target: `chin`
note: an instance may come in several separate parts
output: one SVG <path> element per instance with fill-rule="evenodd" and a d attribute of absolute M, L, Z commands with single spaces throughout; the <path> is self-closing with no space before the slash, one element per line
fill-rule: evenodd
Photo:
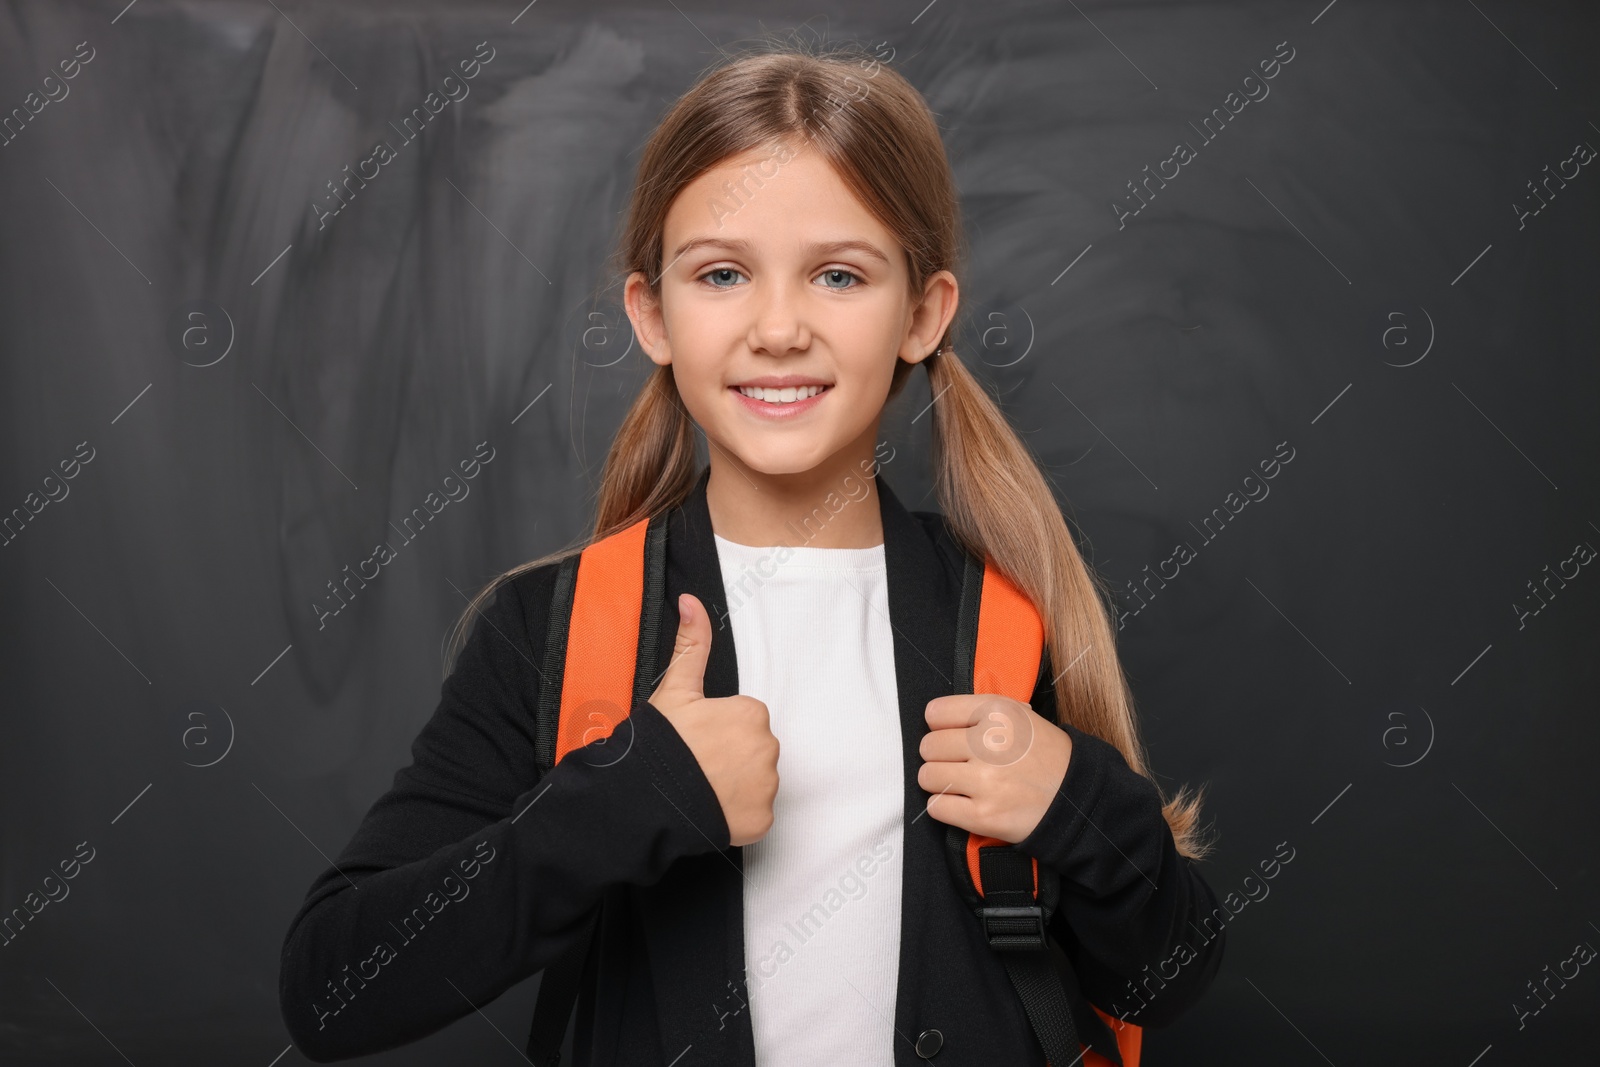
<path fill-rule="evenodd" d="M 816 468 L 821 462 L 811 449 L 799 449 L 790 446 L 779 449 L 730 449 L 749 470 L 767 476 L 777 476 L 803 474 Z"/>
<path fill-rule="evenodd" d="M 818 464 L 807 462 L 798 462 L 790 460 L 767 463 L 751 463 L 747 465 L 751 470 L 761 474 L 774 477 L 804 474 L 814 469 Z"/>

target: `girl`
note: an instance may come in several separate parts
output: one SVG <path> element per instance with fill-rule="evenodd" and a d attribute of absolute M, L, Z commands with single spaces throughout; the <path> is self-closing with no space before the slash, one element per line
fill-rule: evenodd
<path fill-rule="evenodd" d="M 777 51 L 742 58 L 706 75 L 669 111 L 644 150 L 624 239 L 626 312 L 655 370 L 625 419 L 606 460 L 593 538 L 500 576 L 474 598 L 461 620 L 478 619 L 394 787 L 374 804 L 336 864 L 314 882 L 283 943 L 280 1000 L 294 1043 L 315 1062 L 377 1052 L 433 1033 L 588 942 L 574 1046 L 578 1065 L 1044 1064 L 1046 1058 L 1003 960 L 957 890 L 943 853 L 949 827 L 1003 841 L 1060 877 L 1063 891 L 1050 925 L 1087 1061 L 1133 1067 L 1132 1046 L 1100 1023 L 1165 1025 L 1200 998 L 1221 963 L 1225 917 L 1192 861 L 1203 857 L 1196 795 L 1166 796 L 1149 775 L 1100 582 L 1085 565 L 1037 463 L 950 347 L 961 233 L 956 192 L 937 127 L 922 98 L 900 75 L 862 54 Z M 542 775 L 536 761 L 535 708 L 550 677 L 546 637 L 560 559 L 658 515 L 667 525 L 663 639 L 638 642 L 653 691 Z M 963 566 L 987 559 L 1027 596 L 1045 625 L 1045 651 L 1032 701 L 951 691 Z M 876 437 L 884 408 L 919 364 L 928 371 L 940 513 L 907 511 L 878 472 L 895 457 Z M 705 433 L 710 465 L 697 471 L 694 430 Z M 986 744 L 997 708 L 1008 744 Z"/>

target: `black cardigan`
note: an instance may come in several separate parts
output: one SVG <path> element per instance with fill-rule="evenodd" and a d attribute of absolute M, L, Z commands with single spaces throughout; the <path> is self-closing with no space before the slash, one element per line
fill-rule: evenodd
<path fill-rule="evenodd" d="M 307 1059 L 324 1062 L 390 1049 L 434 1033 L 547 966 L 572 939 L 593 906 L 604 901 L 574 1039 L 576 1067 L 755 1066 L 754 1046 L 743 986 L 742 849 L 734 846 L 713 789 L 684 741 L 653 705 L 640 700 L 610 739 L 573 751 L 540 782 L 535 763 L 534 719 L 555 564 L 512 578 L 481 614 L 392 788 L 375 802 L 332 867 L 315 878 L 282 943 L 279 1003 L 292 1040 Z M 929 795 L 916 783 L 927 702 L 949 692 L 963 556 L 937 513 L 908 511 L 878 477 L 904 759 L 905 819 L 895 1066 L 917 1067 L 917 1038 L 935 1028 L 942 1038 L 935 1062 L 950 1067 L 1045 1064 L 1005 968 L 957 892 L 943 852 L 945 825 L 924 814 Z M 1021 848 L 1061 873 L 1064 892 L 1051 929 L 1075 966 L 1084 996 L 1106 1010 L 1146 1026 L 1165 1026 L 1201 997 L 1221 963 L 1227 917 L 1196 867 L 1177 852 L 1153 783 L 1130 769 L 1115 746 L 1067 725 L 1074 749 L 1057 797 Z M 679 592 L 695 593 L 718 625 L 705 677 L 706 696 L 738 693 L 736 658 L 706 500 L 704 470 L 691 495 L 670 517 L 665 602 L 653 678 L 671 658 Z M 1048 656 L 1031 706 L 1055 721 Z"/>

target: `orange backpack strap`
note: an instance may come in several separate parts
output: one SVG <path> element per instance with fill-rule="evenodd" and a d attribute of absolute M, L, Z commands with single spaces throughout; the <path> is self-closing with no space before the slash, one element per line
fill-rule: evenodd
<path fill-rule="evenodd" d="M 653 652 L 662 609 L 665 582 L 666 514 L 653 519 L 643 519 L 560 561 L 552 596 L 536 722 L 536 756 L 541 773 L 548 771 L 571 751 L 610 735 L 638 701 L 649 698 L 653 680 L 637 675 L 636 666 Z"/>
<path fill-rule="evenodd" d="M 1080 1062 L 1087 1067 L 1138 1067 L 1142 1030 L 1092 1006 L 1082 995 L 1070 961 L 1050 937 L 1048 925 L 1060 898 L 1060 878 L 1054 871 L 1001 839 L 972 834 L 950 825 L 946 835 L 946 853 L 959 890 L 977 915 L 992 948 L 999 952 L 1049 1064 L 1058 1067 Z M 986 558 L 982 566 L 968 555 L 956 635 L 955 692 L 1002 694 L 1028 705 L 1040 674 L 1045 641 L 1042 620 L 1028 597 Z"/>
<path fill-rule="evenodd" d="M 639 701 L 648 700 L 655 681 L 636 669 L 638 664 L 652 662 L 664 601 L 667 519 L 666 514 L 642 520 L 560 561 L 552 594 L 535 728 L 535 752 L 541 778 L 571 752 L 611 735 Z M 604 904 L 597 906 L 574 943 L 543 971 L 525 1053 L 536 1067 L 557 1065 Z"/>

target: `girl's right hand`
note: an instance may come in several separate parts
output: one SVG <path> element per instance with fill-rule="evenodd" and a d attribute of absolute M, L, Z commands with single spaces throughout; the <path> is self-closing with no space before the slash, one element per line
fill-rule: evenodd
<path fill-rule="evenodd" d="M 648 702 L 666 717 L 690 749 L 717 796 L 730 831 L 730 846 L 748 845 L 764 837 L 773 823 L 773 805 L 779 782 L 777 767 L 780 743 L 770 729 L 768 708 L 762 701 L 743 695 L 707 699 L 702 688 L 713 636 L 706 611 L 695 596 L 685 593 L 679 597 L 680 622 L 676 637 L 673 658 Z"/>

